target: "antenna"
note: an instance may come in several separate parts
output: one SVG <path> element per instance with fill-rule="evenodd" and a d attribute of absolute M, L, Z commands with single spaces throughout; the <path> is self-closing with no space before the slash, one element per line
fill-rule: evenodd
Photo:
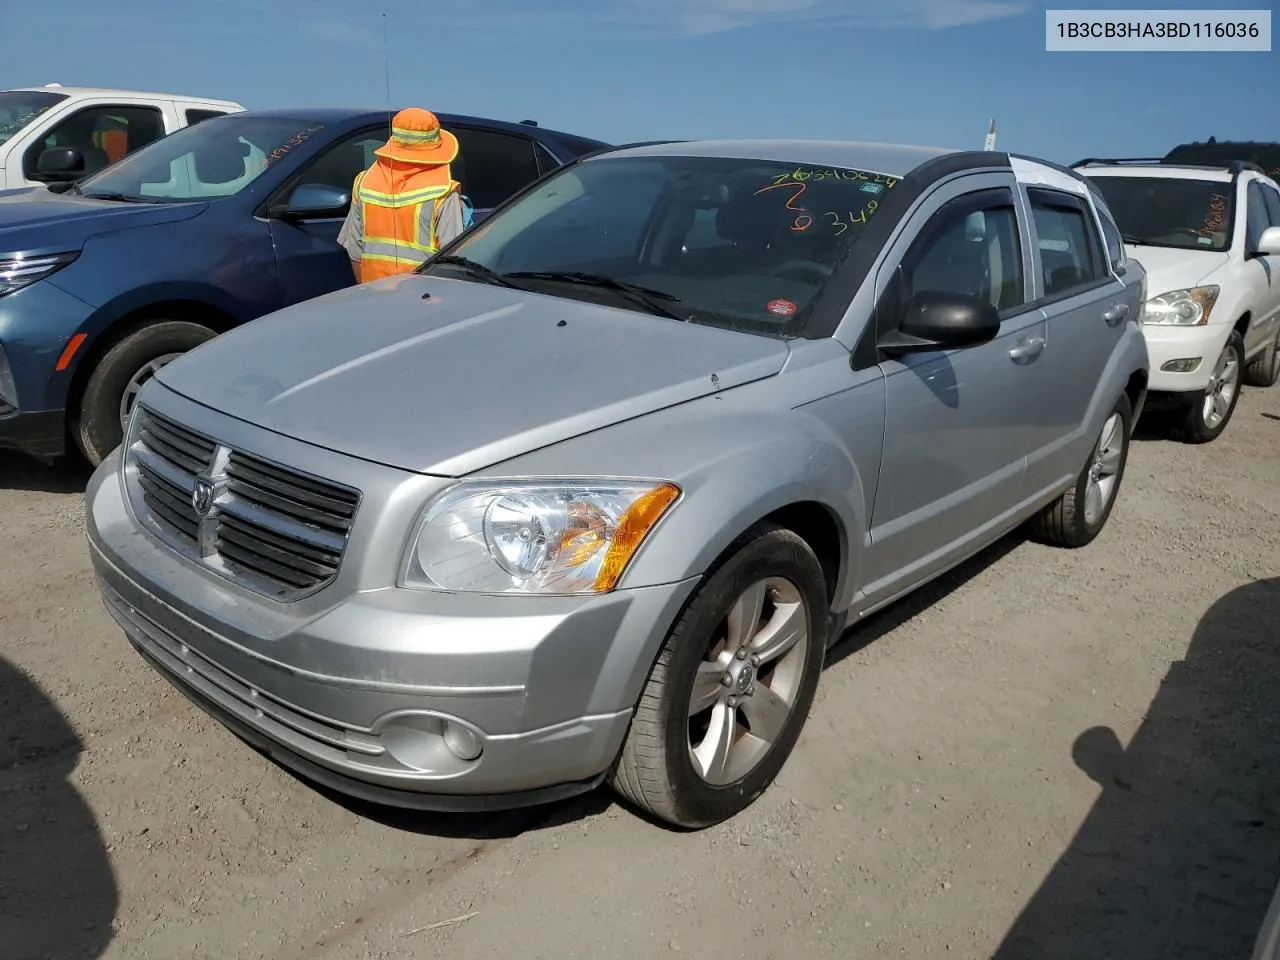
<path fill-rule="evenodd" d="M 390 77 L 389 48 L 389 41 L 387 11 L 384 9 L 382 13 L 384 40 L 384 54 L 385 92 L 389 118 L 392 111 Z"/>
<path fill-rule="evenodd" d="M 984 151 L 994 151 L 996 142 L 996 122 L 994 118 L 990 118 L 989 124 L 984 144 Z"/>

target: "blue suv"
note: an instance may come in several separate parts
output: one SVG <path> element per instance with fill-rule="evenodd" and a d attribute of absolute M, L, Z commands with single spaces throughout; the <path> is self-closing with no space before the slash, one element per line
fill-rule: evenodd
<path fill-rule="evenodd" d="M 355 283 L 347 255 L 335 241 L 349 206 L 352 181 L 389 135 L 390 112 L 321 109 L 243 112 L 206 120 L 167 136 L 86 179 L 76 150 L 46 149 L 39 164 L 46 179 L 65 178 L 51 187 L 0 192 L 0 444 L 49 461 L 68 452 L 67 437 L 94 466 L 118 445 L 134 398 L 143 383 L 168 361 L 222 332 L 278 309 Z M 476 221 L 539 177 L 606 144 L 521 123 L 439 114 L 442 125 L 457 135 L 461 149 L 452 169 L 475 208 Z"/>

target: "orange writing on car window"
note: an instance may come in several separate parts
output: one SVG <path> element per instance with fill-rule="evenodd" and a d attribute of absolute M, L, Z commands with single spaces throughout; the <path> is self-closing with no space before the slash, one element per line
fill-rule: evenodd
<path fill-rule="evenodd" d="M 1208 237 L 1217 232 L 1225 229 L 1226 197 L 1216 193 L 1211 195 L 1209 202 L 1209 211 L 1204 219 L 1202 228 L 1198 231 L 1199 235 Z"/>
<path fill-rule="evenodd" d="M 805 208 L 794 206 L 795 201 L 805 192 L 806 186 L 803 182 L 783 181 L 760 189 L 753 194 L 757 196 L 765 192 L 784 187 L 791 186 L 797 188 L 793 194 L 788 198 L 785 205 L 786 209 L 798 214 L 791 226 L 791 231 L 800 232 L 808 229 L 813 224 L 813 218 L 807 214 Z"/>

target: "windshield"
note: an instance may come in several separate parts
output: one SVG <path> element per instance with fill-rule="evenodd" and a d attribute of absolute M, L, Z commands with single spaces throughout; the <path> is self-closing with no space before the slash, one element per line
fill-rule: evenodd
<path fill-rule="evenodd" d="M 66 99 L 68 95 L 39 91 L 2 91 L 0 95 L 0 144 L 4 143 L 33 120 L 61 101 Z"/>
<path fill-rule="evenodd" d="M 180 130 L 150 144 L 78 184 L 78 191 L 84 195 L 166 202 L 177 202 L 234 196 L 244 190 L 269 167 L 324 128 L 324 124 L 294 119 L 234 115 L 212 118 Z"/>
<path fill-rule="evenodd" d="M 874 172 L 743 159 L 644 156 L 600 158 L 567 168 L 476 228 L 438 260 L 428 261 L 420 271 L 484 282 L 508 282 L 540 293 L 593 300 L 704 324 L 786 337 L 798 335 L 832 274 L 864 230 L 896 178 Z"/>
<path fill-rule="evenodd" d="M 1092 176 L 1092 180 L 1102 192 L 1126 243 L 1159 247 L 1223 251 L 1230 247 L 1234 217 L 1234 184 L 1227 182 L 1194 179 L 1133 176 Z"/>

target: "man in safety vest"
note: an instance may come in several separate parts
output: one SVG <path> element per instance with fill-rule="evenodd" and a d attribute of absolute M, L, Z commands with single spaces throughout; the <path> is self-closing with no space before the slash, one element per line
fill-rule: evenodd
<path fill-rule="evenodd" d="M 465 229 L 460 184 L 452 179 L 450 164 L 458 154 L 457 137 L 441 128 L 437 116 L 422 108 L 408 108 L 394 115 L 391 138 L 374 152 L 378 159 L 354 180 L 350 209 L 337 241 L 348 251 L 358 284 L 412 271 Z"/>

